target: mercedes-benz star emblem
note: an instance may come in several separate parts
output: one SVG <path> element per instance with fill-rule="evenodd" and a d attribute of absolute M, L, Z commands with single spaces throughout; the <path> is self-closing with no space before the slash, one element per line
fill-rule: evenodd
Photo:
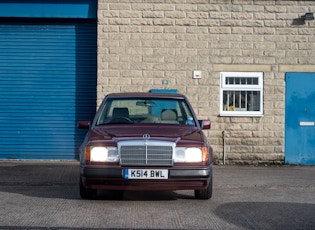
<path fill-rule="evenodd" d="M 148 134 L 143 134 L 143 139 L 147 140 L 150 139 L 150 135 Z"/>

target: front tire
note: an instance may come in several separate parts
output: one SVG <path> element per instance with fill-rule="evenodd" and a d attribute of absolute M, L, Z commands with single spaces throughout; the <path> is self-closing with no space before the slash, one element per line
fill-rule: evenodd
<path fill-rule="evenodd" d="M 80 192 L 80 197 L 83 199 L 95 199 L 97 194 L 97 190 L 96 189 L 92 189 L 86 188 L 84 186 L 81 177 L 80 180 L 79 184 Z"/>
<path fill-rule="evenodd" d="M 197 199 L 201 199 L 206 200 L 211 198 L 212 196 L 212 177 L 211 177 L 208 185 L 206 189 L 204 190 L 195 190 L 195 198 Z"/>

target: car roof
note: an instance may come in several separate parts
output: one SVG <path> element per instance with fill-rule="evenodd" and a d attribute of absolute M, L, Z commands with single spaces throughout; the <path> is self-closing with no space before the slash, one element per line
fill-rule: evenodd
<path fill-rule="evenodd" d="M 141 92 L 129 92 L 127 93 L 111 93 L 106 96 L 106 98 L 120 98 L 137 97 L 155 98 L 164 98 L 181 99 L 186 99 L 186 97 L 184 95 L 176 93 L 161 93 Z"/>

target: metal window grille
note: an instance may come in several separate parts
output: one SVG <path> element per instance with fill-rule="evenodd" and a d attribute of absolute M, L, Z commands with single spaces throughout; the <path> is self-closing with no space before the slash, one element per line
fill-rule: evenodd
<path fill-rule="evenodd" d="M 242 115 L 246 116 L 257 115 L 262 115 L 263 113 L 262 109 L 263 89 L 263 77 L 262 73 L 252 72 L 224 72 L 221 73 L 220 114 L 223 115 Z"/>

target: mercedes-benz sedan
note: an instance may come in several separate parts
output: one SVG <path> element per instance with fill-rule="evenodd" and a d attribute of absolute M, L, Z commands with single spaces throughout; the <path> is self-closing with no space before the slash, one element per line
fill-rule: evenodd
<path fill-rule="evenodd" d="M 208 145 L 206 137 L 202 130 L 210 128 L 210 120 L 198 120 L 190 104 L 185 96 L 180 94 L 160 93 L 117 93 L 107 95 L 100 107 L 93 122 L 83 121 L 78 122 L 79 128 L 89 129 L 85 139 L 80 149 L 80 194 L 82 198 L 92 198 L 96 196 L 98 189 L 107 190 L 115 190 L 121 192 L 128 190 L 194 190 L 196 199 L 209 199 L 212 195 L 212 148 Z"/>

